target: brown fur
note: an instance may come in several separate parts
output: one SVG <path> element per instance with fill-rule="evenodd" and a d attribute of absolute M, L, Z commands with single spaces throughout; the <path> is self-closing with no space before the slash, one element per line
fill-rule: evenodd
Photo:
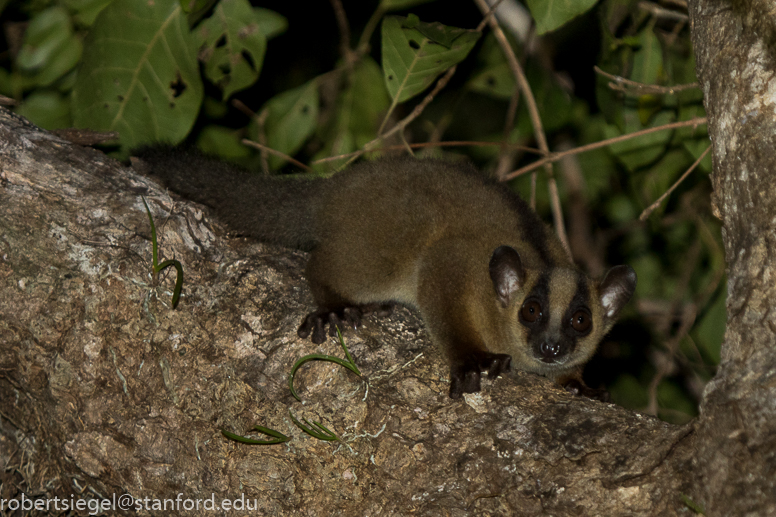
<path fill-rule="evenodd" d="M 612 269 L 605 284 L 586 278 L 568 260 L 559 242 L 524 202 L 501 185 L 490 182 L 469 166 L 442 161 L 398 158 L 362 163 L 327 180 L 311 182 L 267 180 L 218 167 L 218 177 L 212 173 L 212 160 L 200 158 L 204 166 L 197 168 L 188 154 L 185 171 L 177 168 L 175 151 L 154 149 L 140 154 L 152 173 L 163 178 L 170 188 L 214 207 L 236 230 L 262 239 L 312 249 L 306 273 L 319 309 L 300 326 L 300 336 L 312 335 L 314 342 L 325 339 L 325 326 L 357 325 L 361 309 L 393 302 L 418 308 L 434 342 L 446 352 L 451 364 L 451 397 L 480 389 L 480 371 L 496 376 L 512 366 L 584 387 L 581 370 L 635 288 L 635 275 L 627 265 Z M 521 318 L 521 308 L 540 280 L 536 299 L 547 305 L 538 324 L 531 328 Z M 592 319 L 592 330 L 584 336 L 568 328 L 569 306 L 578 307 Z M 273 206 L 272 199 L 289 199 L 280 206 Z M 269 219 L 274 229 L 267 230 L 260 226 Z M 228 192 L 223 185 L 231 187 L 241 185 L 236 192 Z M 200 187 L 213 183 L 212 192 Z M 199 186 L 192 194 L 191 181 Z M 565 343 L 552 348 L 554 340 Z M 605 294 L 608 307 L 601 305 Z"/>

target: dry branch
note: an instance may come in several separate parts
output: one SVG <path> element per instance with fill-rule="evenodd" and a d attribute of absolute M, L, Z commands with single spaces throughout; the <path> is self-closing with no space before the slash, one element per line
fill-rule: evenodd
<path fill-rule="evenodd" d="M 304 254 L 225 237 L 206 212 L 187 202 L 174 203 L 157 185 L 99 153 L 56 139 L 0 108 L 0 290 L 0 421 L 6 437 L 0 455 L 3 459 L 23 457 L 36 466 L 23 481 L 30 493 L 69 496 L 75 485 L 85 489 L 83 497 L 103 498 L 126 492 L 137 498 L 207 497 L 256 499 L 263 514 L 295 515 L 310 509 L 328 515 L 438 515 L 442 514 L 521 515 L 549 512 L 556 515 L 677 514 L 683 506 L 678 493 L 685 489 L 682 467 L 689 460 L 691 427 L 676 427 L 613 405 L 570 396 L 545 379 L 521 373 L 485 384 L 483 393 L 458 401 L 449 400 L 446 365 L 436 350 L 430 348 L 418 321 L 406 309 L 385 320 L 369 320 L 361 331 L 345 336 L 364 378 L 327 363 L 307 365 L 297 374 L 296 387 L 307 403 L 296 403 L 286 387 L 286 375 L 296 359 L 311 352 L 342 353 L 334 342 L 317 347 L 295 337 L 298 320 L 313 305 L 300 273 Z M 154 289 L 149 280 L 150 231 L 139 193 L 146 195 L 158 225 L 161 255 L 182 261 L 187 276 L 177 311 L 168 307 L 172 277 Z M 258 423 L 294 438 L 281 446 L 248 446 L 224 439 L 218 428 L 243 434 Z M 344 439 L 342 443 L 307 438 L 288 418 L 289 407 L 297 416 L 319 421 Z"/>

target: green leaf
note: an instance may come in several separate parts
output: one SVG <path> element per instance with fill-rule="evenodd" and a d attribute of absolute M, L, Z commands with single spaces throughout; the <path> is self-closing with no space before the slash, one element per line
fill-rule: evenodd
<path fill-rule="evenodd" d="M 689 155 L 685 150 L 677 148 L 669 151 L 662 155 L 658 161 L 650 166 L 641 177 L 641 189 L 643 193 L 643 200 L 647 205 L 651 204 L 667 191 L 670 187 L 689 167 L 693 163 Z M 666 209 L 666 203 L 663 203 L 657 210 L 659 213 Z"/>
<path fill-rule="evenodd" d="M 678 425 L 683 425 L 690 421 L 697 413 L 697 405 L 685 391 L 672 380 L 665 379 L 658 385 L 657 392 L 657 396 L 659 408 L 659 415 L 661 419 Z"/>
<path fill-rule="evenodd" d="M 165 261 L 158 265 L 158 247 L 156 230 L 152 215 L 144 197 L 140 196 L 143 202 L 149 219 L 152 235 L 152 273 L 155 280 L 158 273 L 170 266 L 174 266 L 177 271 L 176 281 L 172 298 L 172 308 L 175 309 L 178 304 L 182 288 L 183 278 L 183 271 L 181 263 L 177 260 L 173 259 Z"/>
<path fill-rule="evenodd" d="M 701 505 L 695 502 L 689 497 L 684 494 L 680 494 L 680 497 L 683 503 L 687 506 L 694 512 L 701 515 L 705 515 L 705 508 Z"/>
<path fill-rule="evenodd" d="M 241 132 L 227 127 L 215 125 L 210 125 L 203 127 L 197 140 L 197 147 L 207 154 L 214 155 L 231 160 L 248 158 L 251 154 L 251 150 L 241 142 L 242 139 Z"/>
<path fill-rule="evenodd" d="M 311 422 L 305 418 L 302 418 L 307 425 L 307 427 L 298 420 L 294 416 L 289 409 L 289 414 L 292 420 L 302 431 L 315 438 L 326 441 L 338 441 L 339 437 L 334 433 L 320 423 L 315 421 Z"/>
<path fill-rule="evenodd" d="M 527 4 L 536 23 L 537 34 L 542 34 L 556 29 L 593 7 L 597 2 L 597 0 L 527 0 Z"/>
<path fill-rule="evenodd" d="M 515 82 L 514 75 L 506 62 L 503 62 L 489 67 L 474 76 L 468 81 L 467 85 L 470 90 L 496 98 L 503 99 L 510 99 L 514 93 L 515 89 Z"/>
<path fill-rule="evenodd" d="M 664 294 L 663 283 L 665 279 L 665 272 L 662 267 L 659 257 L 654 253 L 649 253 L 637 257 L 631 258 L 628 263 L 636 271 L 639 280 L 636 289 L 636 296 L 639 298 L 648 298 L 659 297 Z"/>
<path fill-rule="evenodd" d="M 390 101 L 383 80 L 381 70 L 375 61 L 367 56 L 356 64 L 351 76 L 352 81 L 339 95 L 335 118 L 332 123 L 318 131 L 326 145 L 315 158 L 321 158 L 350 153 L 360 148 L 375 138 L 382 116 L 388 108 Z M 323 171 L 330 171 L 344 164 L 347 158 L 340 161 L 328 162 L 318 167 Z"/>
<path fill-rule="evenodd" d="M 662 50 L 659 40 L 650 26 L 641 31 L 638 36 L 639 49 L 634 53 L 633 60 L 633 70 L 629 79 L 640 83 L 654 85 L 661 83 L 664 76 Z"/>
<path fill-rule="evenodd" d="M 361 375 L 360 371 L 350 357 L 350 355 L 346 347 L 345 350 L 349 360 L 344 360 L 334 356 L 319 354 L 311 354 L 304 356 L 296 361 L 288 377 L 288 382 L 289 388 L 292 394 L 297 400 L 301 401 L 301 399 L 293 386 L 293 381 L 296 371 L 305 363 L 312 360 L 319 360 L 332 362 L 349 369 L 357 375 Z"/>
<path fill-rule="evenodd" d="M 63 7 L 52 7 L 41 12 L 33 17 L 24 34 L 23 42 L 16 61 L 20 68 L 25 71 L 36 71 L 55 56 L 59 47 L 65 43 L 72 33 L 69 16 Z"/>
<path fill-rule="evenodd" d="M 262 66 L 267 44 L 259 17 L 259 12 L 253 9 L 247 0 L 222 0 L 216 5 L 212 15 L 201 23 L 196 32 L 200 42 L 200 58 L 205 64 L 205 76 L 221 88 L 225 99 L 235 92 L 249 87 L 257 80 Z"/>
<path fill-rule="evenodd" d="M 221 428 L 221 433 L 227 438 L 242 443 L 252 445 L 272 445 L 290 441 L 291 438 L 275 430 L 257 425 L 255 425 L 253 429 L 274 439 L 269 440 L 260 440 L 248 438 L 244 436 L 238 435 L 225 430 Z"/>
<path fill-rule="evenodd" d="M 258 7 L 252 8 L 254 9 L 261 31 L 265 36 L 267 40 L 271 39 L 285 32 L 288 27 L 288 22 L 286 18 L 279 14 L 271 10 Z"/>
<path fill-rule="evenodd" d="M 624 195 L 620 194 L 609 198 L 606 205 L 606 212 L 608 219 L 617 224 L 623 224 L 631 222 L 637 217 L 638 213 L 631 199 Z"/>
<path fill-rule="evenodd" d="M 110 4 L 112 0 L 64 0 L 63 3 L 73 14 L 73 20 L 78 26 L 89 27 L 93 24 L 98 15 L 106 6 Z"/>
<path fill-rule="evenodd" d="M 708 127 L 706 123 L 695 128 L 691 127 L 678 129 L 674 137 L 675 141 L 680 141 L 686 150 L 696 159 L 706 150 L 711 143 L 708 136 Z M 678 120 L 689 120 L 696 117 L 702 117 L 706 116 L 703 106 L 699 104 L 692 104 L 680 107 Z M 706 172 L 711 172 L 712 162 L 711 157 L 711 153 L 708 153 L 698 166 Z"/>
<path fill-rule="evenodd" d="M 180 6 L 183 12 L 189 16 L 189 21 L 193 22 L 200 19 L 202 15 L 211 10 L 218 0 L 179 0 Z M 195 23 L 191 23 L 192 27 Z"/>
<path fill-rule="evenodd" d="M 415 29 L 432 42 L 441 44 L 448 49 L 452 48 L 453 41 L 469 31 L 465 29 L 446 26 L 438 22 L 430 22 L 432 23 L 422 22 L 415 14 L 409 14 L 402 24 L 402 28 Z"/>
<path fill-rule="evenodd" d="M 176 276 L 176 280 L 172 296 L 171 303 L 173 309 L 176 309 L 180 298 L 184 277 L 182 265 L 178 260 L 172 259 L 163 262 L 154 269 L 156 274 L 170 266 L 174 266 L 177 272 Z"/>
<path fill-rule="evenodd" d="M 289 388 L 292 394 L 297 400 L 302 401 L 293 386 L 293 381 L 296 371 L 305 363 L 312 360 L 321 360 L 335 363 L 339 365 L 347 368 L 357 375 L 362 375 L 354 361 L 345 343 L 339 328 L 337 328 L 337 334 L 340 344 L 346 355 L 345 360 L 332 356 L 320 354 L 311 354 L 304 356 L 296 361 L 291 370 L 288 377 L 288 382 Z"/>
<path fill-rule="evenodd" d="M 612 180 L 618 177 L 619 172 L 617 165 L 610 153 L 602 148 L 579 154 L 578 157 L 584 178 L 586 196 L 591 205 L 599 199 L 606 199 L 612 196 Z M 604 127 L 606 123 L 602 114 L 585 116 L 584 123 L 579 124 L 581 134 L 580 139 L 580 145 L 596 142 L 604 139 Z"/>
<path fill-rule="evenodd" d="M 614 382 L 607 387 L 611 394 L 613 402 L 624 407 L 634 409 L 639 409 L 644 407 L 648 404 L 649 400 L 646 388 L 631 374 L 625 373 L 619 375 Z"/>
<path fill-rule="evenodd" d="M 420 93 L 430 86 L 439 75 L 465 58 L 479 38 L 479 32 L 441 26 L 436 32 L 446 33 L 450 35 L 457 34 L 450 42 L 450 48 L 427 37 L 417 29 L 403 28 L 406 18 L 390 16 L 384 19 L 382 26 L 382 48 L 383 72 L 386 86 L 391 97 L 396 102 L 403 102 Z M 459 33 L 454 31 L 464 31 Z"/>
<path fill-rule="evenodd" d="M 35 16 L 26 30 L 22 46 L 17 57 L 17 63 L 22 71 L 29 77 L 32 85 L 48 86 L 74 68 L 81 58 L 83 47 L 81 41 L 73 32 L 69 16 L 64 8 L 56 7 L 45 10 Z"/>
<path fill-rule="evenodd" d="M 562 127 L 571 121 L 573 110 L 572 99 L 568 92 L 560 87 L 555 77 L 549 73 L 546 69 L 533 60 L 527 64 L 525 73 L 535 97 L 536 102 L 545 131 L 548 134 Z M 525 103 L 521 103 L 518 113 L 517 138 L 532 134 L 534 130 Z"/>
<path fill-rule="evenodd" d="M 39 126 L 49 130 L 53 129 L 68 128 L 72 126 L 69 98 L 56 91 L 40 89 L 35 91 L 25 98 L 24 100 L 14 111 Z"/>
<path fill-rule="evenodd" d="M 496 38 L 492 33 L 488 33 L 484 38 L 477 56 L 478 67 L 467 83 L 467 88 L 473 91 L 499 99 L 509 99 L 514 92 L 515 84 L 514 76 Z M 510 39 L 510 43 L 515 51 L 520 55 L 520 47 Z"/>
<path fill-rule="evenodd" d="M 35 79 L 36 83 L 42 86 L 48 86 L 64 76 L 76 67 L 81 58 L 83 50 L 83 45 L 80 39 L 75 36 L 67 39 L 59 49 L 55 56 L 36 74 Z"/>
<path fill-rule="evenodd" d="M 663 96 L 643 95 L 638 98 L 635 106 L 631 103 L 615 102 L 617 125 L 623 129 L 621 133 L 613 125 L 606 128 L 606 137 L 610 138 L 675 121 L 675 110 L 666 108 Z M 647 26 L 635 38 L 635 50 L 631 50 L 633 62 L 630 79 L 645 84 L 661 84 L 665 78 L 661 45 L 651 26 Z M 652 162 L 662 154 L 675 132 L 671 131 L 661 131 L 610 146 L 609 148 L 622 163 L 632 171 Z M 603 84 L 599 78 L 599 89 L 603 90 Z M 608 104 L 612 104 L 610 96 Z"/>
<path fill-rule="evenodd" d="M 277 95 L 268 101 L 263 108 L 269 111 L 265 126 L 268 147 L 290 155 L 294 155 L 314 132 L 318 121 L 319 104 L 318 85 L 315 79 L 303 85 Z M 286 161 L 272 154 L 269 158 L 270 168 L 277 169 Z"/>
<path fill-rule="evenodd" d="M 145 199 L 142 195 L 141 198 L 143 202 L 148 216 L 151 228 L 152 238 L 152 270 L 155 274 L 156 270 L 158 261 L 158 247 L 156 231 L 155 224 L 152 215 Z"/>
<path fill-rule="evenodd" d="M 118 131 L 123 151 L 150 141 L 163 141 L 174 144 L 183 140 L 192 127 L 203 98 L 203 88 L 196 59 L 196 48 L 180 6 L 172 0 L 160 0 L 153 2 L 142 0 L 116 0 L 100 13 L 86 40 L 84 56 L 73 93 L 74 125 L 102 131 Z"/>
<path fill-rule="evenodd" d="M 664 130 L 629 139 L 612 145 L 608 147 L 615 157 L 629 169 L 633 171 L 656 160 L 664 151 L 672 136 L 672 130 Z M 627 107 L 624 112 L 625 122 L 625 131 L 621 132 L 615 125 L 607 125 L 604 129 L 606 139 L 626 134 L 650 127 L 654 127 L 674 122 L 675 115 L 673 111 L 665 110 L 659 112 L 647 126 L 642 126 L 637 109 Z"/>

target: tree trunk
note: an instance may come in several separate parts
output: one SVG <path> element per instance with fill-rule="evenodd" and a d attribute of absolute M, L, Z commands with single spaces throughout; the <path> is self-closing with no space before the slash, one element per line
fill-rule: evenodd
<path fill-rule="evenodd" d="M 344 337 L 363 376 L 328 362 L 306 363 L 294 382 L 305 404 L 291 397 L 286 379 L 295 361 L 308 353 L 345 354 L 334 340 L 317 347 L 297 338 L 295 330 L 303 315 L 314 307 L 301 275 L 305 254 L 224 236 L 217 222 L 192 204 L 174 201 L 154 183 L 99 153 L 64 142 L 0 108 L 0 456 L 13 469 L 2 474 L 0 498 L 54 505 L 101 503 L 112 514 L 114 499 L 145 514 L 178 513 L 209 515 L 227 499 L 270 515 L 687 515 L 687 500 L 704 507 L 709 515 L 776 515 L 776 372 L 773 259 L 776 187 L 771 181 L 774 157 L 773 31 L 764 11 L 752 15 L 714 0 L 692 4 L 693 31 L 714 146 L 716 204 L 722 216 L 729 269 L 729 318 L 720 370 L 705 392 L 700 418 L 681 428 L 619 407 L 568 395 L 544 378 L 522 373 L 484 384 L 482 393 L 450 401 L 446 366 L 438 351 L 429 346 L 421 324 L 405 308 L 387 319 L 368 318 L 363 328 Z M 157 284 L 151 276 L 151 230 L 140 194 L 144 194 L 155 218 L 161 257 L 181 260 L 184 270 L 183 298 L 175 311 L 169 305 L 175 270 L 166 268 Z M 243 434 L 256 425 L 272 428 L 292 437 L 286 444 L 251 446 L 223 438 L 220 428 Z M 292 422 L 288 411 L 334 430 L 341 440 L 330 442 L 309 437 Z"/>
<path fill-rule="evenodd" d="M 776 515 L 776 325 L 776 315 L 772 310 L 776 297 L 776 98 L 776 31 L 776 10 L 773 3 L 765 0 L 740 1 L 700 0 L 691 3 L 690 12 L 698 75 L 702 85 L 713 145 L 713 202 L 723 222 L 722 230 L 728 268 L 727 329 L 722 349 L 722 360 L 716 376 L 706 387 L 696 428 L 694 469 L 694 495 L 717 515 Z"/>

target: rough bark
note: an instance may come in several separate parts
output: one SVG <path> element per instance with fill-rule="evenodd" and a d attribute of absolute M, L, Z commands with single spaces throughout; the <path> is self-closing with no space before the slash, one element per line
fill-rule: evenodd
<path fill-rule="evenodd" d="M 542 378 L 520 373 L 485 384 L 483 393 L 454 402 L 447 397 L 447 372 L 442 358 L 428 343 L 420 323 L 405 309 L 384 320 L 369 319 L 359 332 L 345 335 L 363 377 L 328 363 L 307 363 L 295 383 L 306 403 L 296 402 L 289 394 L 286 377 L 295 359 L 312 352 L 342 355 L 334 340 L 318 348 L 296 337 L 296 325 L 313 305 L 301 275 L 304 254 L 224 236 L 217 222 L 195 205 L 173 200 L 155 184 L 99 153 L 63 142 L 0 109 L 0 458 L 16 471 L 3 474 L 2 497 L 20 497 L 8 487 L 19 482 L 28 497 L 71 496 L 100 500 L 127 493 L 150 505 L 156 499 L 183 497 L 256 500 L 262 515 L 671 515 L 688 513 L 682 495 L 705 507 L 708 515 L 776 515 L 776 323 L 770 309 L 775 294 L 773 253 L 776 218 L 774 85 L 773 16 L 756 2 L 746 6 L 713 0 L 691 4 L 694 39 L 713 141 L 715 201 L 723 219 L 729 272 L 729 318 L 720 370 L 705 392 L 700 418 L 682 428 L 611 405 L 570 396 Z M 180 259 L 185 268 L 184 297 L 176 311 L 168 307 L 173 278 L 165 274 L 157 286 L 150 277 L 150 230 L 140 194 L 146 195 L 158 226 L 161 255 Z M 258 423 L 293 437 L 286 445 L 248 446 L 222 438 L 219 427 L 243 433 Z M 323 442 L 306 436 L 290 421 L 288 409 L 337 431 L 341 442 Z"/>
<path fill-rule="evenodd" d="M 709 508 L 725 508 L 729 515 L 776 515 L 776 316 L 773 308 L 776 297 L 776 147 L 776 35 L 774 28 L 776 9 L 773 3 L 757 0 L 750 2 L 706 0 L 693 3 L 690 10 L 698 74 L 703 86 L 713 144 L 714 175 L 714 201 L 724 223 L 723 234 L 728 270 L 727 330 L 718 375 L 706 386 L 699 419 L 695 465 L 697 497 Z"/>
<path fill-rule="evenodd" d="M 295 359 L 312 352 L 343 355 L 334 341 L 317 348 L 295 336 L 296 324 L 313 305 L 300 275 L 304 254 L 224 237 L 203 212 L 185 203 L 174 203 L 157 185 L 97 152 L 60 141 L 3 112 L 1 121 L 0 260 L 0 402 L 5 436 L 6 455 L 22 457 L 36 466 L 27 480 L 29 491 L 67 496 L 79 486 L 96 498 L 128 493 L 137 498 L 207 497 L 256 499 L 262 513 L 278 515 L 474 514 L 485 515 L 676 513 L 680 508 L 681 481 L 665 470 L 666 457 L 689 461 L 686 447 L 676 445 L 691 431 L 610 405 L 570 396 L 545 379 L 523 373 L 486 383 L 484 393 L 458 401 L 449 400 L 445 363 L 429 345 L 419 322 L 406 309 L 385 320 L 369 319 L 365 329 L 347 335 L 347 343 L 364 375 L 361 379 L 340 367 L 317 362 L 303 367 L 296 382 L 306 404 L 291 398 L 285 379 Z M 181 259 L 185 268 L 184 297 L 176 311 L 169 307 L 172 277 L 155 287 L 149 277 L 151 257 L 149 224 L 139 193 L 145 192 L 157 223 L 162 256 Z M 279 430 L 294 439 L 283 446 L 246 446 L 222 438 L 219 427 L 242 433 L 257 424 Z M 342 442 L 322 442 L 306 436 L 289 420 L 288 409 L 337 431 Z"/>

